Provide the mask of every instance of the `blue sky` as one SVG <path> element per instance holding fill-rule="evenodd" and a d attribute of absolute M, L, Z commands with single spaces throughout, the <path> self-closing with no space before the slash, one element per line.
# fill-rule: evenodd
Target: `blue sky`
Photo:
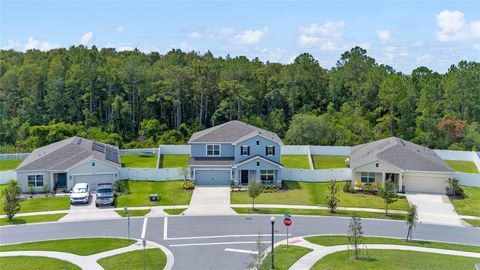
<path fill-rule="evenodd" d="M 81 44 L 100 47 L 113 47 L 119 50 L 130 50 L 136 47 L 143 51 L 157 51 L 164 53 L 172 48 L 203 52 L 210 50 L 217 56 L 230 56 L 244 55 L 250 58 L 258 57 L 265 61 L 289 63 L 301 52 L 311 53 L 323 67 L 331 68 L 343 52 L 357 45 L 367 49 L 369 54 L 379 62 L 393 66 L 397 70 L 409 73 L 415 67 L 424 65 L 438 72 L 445 72 L 450 65 L 462 60 L 480 61 L 480 1 L 308 1 L 304 2 L 290 1 L 216 1 L 210 2 L 186 1 L 7 1 L 0 0 L 0 48 L 25 51 L 31 47 L 43 50 Z"/>

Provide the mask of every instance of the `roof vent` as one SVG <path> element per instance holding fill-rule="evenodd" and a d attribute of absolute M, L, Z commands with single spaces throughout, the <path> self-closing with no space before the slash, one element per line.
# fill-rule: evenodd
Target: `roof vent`
<path fill-rule="evenodd" d="M 79 138 L 77 143 L 79 146 L 82 142 L 82 138 Z"/>

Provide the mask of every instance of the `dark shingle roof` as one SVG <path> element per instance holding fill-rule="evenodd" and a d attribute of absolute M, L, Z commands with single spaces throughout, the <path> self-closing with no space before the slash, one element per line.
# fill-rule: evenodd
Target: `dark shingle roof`
<path fill-rule="evenodd" d="M 350 166 L 352 169 L 379 160 L 404 170 L 419 171 L 430 171 L 453 172 L 451 168 L 433 151 L 430 149 L 396 137 L 387 138 L 353 147 L 350 157 Z"/>
<path fill-rule="evenodd" d="M 234 158 L 232 157 L 191 157 L 189 160 L 189 165 L 192 166 L 224 166 L 233 165 L 234 162 Z"/>
<path fill-rule="evenodd" d="M 250 135 L 261 135 L 270 139 L 280 144 L 284 144 L 283 143 L 277 134 L 242 122 L 235 120 L 219 125 L 194 133 L 190 138 L 189 143 L 206 143 L 210 142 L 215 143 L 232 143 L 241 138 Z"/>
<path fill-rule="evenodd" d="M 106 154 L 101 152 L 92 150 L 93 141 L 84 138 L 76 137 L 72 137 L 67 139 L 44 146 L 35 150 L 17 167 L 16 171 L 45 170 L 65 170 L 82 161 L 90 157 L 94 157 L 96 159 L 107 163 L 120 168 L 120 160 L 118 157 L 119 162 L 117 163 L 107 159 Z M 101 144 L 110 147 L 118 151 L 118 148 L 110 145 Z"/>

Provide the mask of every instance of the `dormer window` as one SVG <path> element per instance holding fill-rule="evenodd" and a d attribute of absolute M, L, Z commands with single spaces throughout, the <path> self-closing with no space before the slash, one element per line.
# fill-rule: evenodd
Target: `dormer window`
<path fill-rule="evenodd" d="M 207 144 L 206 147 L 207 147 L 206 152 L 207 156 L 220 156 L 220 145 L 218 144 Z"/>
<path fill-rule="evenodd" d="M 273 146 L 266 146 L 266 156 L 274 156 L 275 154 L 275 147 Z"/>
<path fill-rule="evenodd" d="M 241 154 L 242 156 L 246 156 L 250 155 L 250 147 L 248 146 L 241 146 Z"/>
<path fill-rule="evenodd" d="M 260 141 L 258 139 L 256 142 L 256 145 L 259 145 L 260 143 Z"/>

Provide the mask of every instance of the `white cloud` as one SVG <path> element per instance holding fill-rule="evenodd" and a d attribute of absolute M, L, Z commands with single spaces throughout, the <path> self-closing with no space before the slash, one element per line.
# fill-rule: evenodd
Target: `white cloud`
<path fill-rule="evenodd" d="M 124 30 L 123 26 L 119 26 L 115 28 L 115 31 L 118 32 L 123 32 Z"/>
<path fill-rule="evenodd" d="M 343 49 L 344 46 L 339 46 L 342 40 L 343 30 L 345 23 L 342 21 L 334 22 L 328 21 L 322 25 L 318 25 L 314 23 L 309 26 L 305 27 L 299 27 L 298 32 L 299 30 L 300 35 L 298 40 L 299 44 L 306 46 L 319 46 L 320 50 L 324 50 L 329 51 L 334 50 Z"/>
<path fill-rule="evenodd" d="M 237 45 L 253 45 L 258 43 L 261 42 L 262 37 L 267 33 L 268 33 L 268 28 L 264 27 L 266 28 L 254 30 L 246 30 L 239 33 L 234 36 L 233 43 Z"/>
<path fill-rule="evenodd" d="M 421 64 L 425 64 L 430 62 L 432 58 L 431 55 L 427 54 L 423 55 L 422 55 L 416 58 L 417 62 L 417 63 Z"/>
<path fill-rule="evenodd" d="M 191 45 L 187 42 L 182 42 L 178 44 L 173 44 L 169 47 L 172 49 L 181 49 L 181 50 L 186 52 L 195 51 L 196 49 L 195 47 Z"/>
<path fill-rule="evenodd" d="M 120 51 L 133 51 L 135 48 L 134 44 L 130 43 L 122 43 L 118 45 L 117 50 Z"/>
<path fill-rule="evenodd" d="M 377 30 L 376 32 L 377 36 L 381 43 L 382 44 L 386 44 L 390 39 L 390 31 L 388 30 Z"/>
<path fill-rule="evenodd" d="M 478 44 L 474 44 L 472 45 L 474 49 L 475 49 L 480 52 L 480 43 Z"/>
<path fill-rule="evenodd" d="M 476 21 L 468 22 L 465 18 L 464 14 L 457 10 L 452 11 L 448 10 L 445 10 L 436 15 L 437 27 L 436 36 L 438 41 L 443 42 L 465 41 L 474 38 L 480 37 L 480 21 Z"/>
<path fill-rule="evenodd" d="M 19 49 L 22 45 L 22 43 L 21 42 L 17 40 L 13 40 L 9 39 L 8 41 L 7 39 L 7 45 L 2 47 L 1 49 L 4 50 L 8 50 L 12 49 L 14 50 Z"/>
<path fill-rule="evenodd" d="M 89 44 L 93 37 L 93 32 L 88 32 L 84 34 L 83 34 L 80 39 L 80 44 L 84 44 L 85 45 Z"/>
<path fill-rule="evenodd" d="M 282 62 L 286 60 L 286 58 L 287 50 L 282 48 L 277 48 L 271 49 L 265 48 L 261 50 L 262 53 L 266 55 L 266 59 L 271 62 Z"/>
<path fill-rule="evenodd" d="M 61 47 L 57 44 L 53 44 L 49 42 L 41 41 L 38 40 L 32 37 L 29 37 L 26 44 L 25 45 L 25 50 L 34 49 L 43 50 L 41 51 L 49 50 L 51 49 Z"/>
<path fill-rule="evenodd" d="M 206 39 L 219 40 L 227 38 L 229 36 L 234 33 L 234 29 L 229 27 L 224 27 L 226 28 L 222 28 L 213 30 L 195 31 L 188 33 L 188 37 L 195 39 Z"/>
<path fill-rule="evenodd" d="M 392 45 L 393 46 L 384 46 L 382 49 L 384 53 L 385 56 L 391 61 L 397 58 L 401 57 L 408 56 L 408 49 L 405 47 L 400 46 L 396 46 Z"/>

